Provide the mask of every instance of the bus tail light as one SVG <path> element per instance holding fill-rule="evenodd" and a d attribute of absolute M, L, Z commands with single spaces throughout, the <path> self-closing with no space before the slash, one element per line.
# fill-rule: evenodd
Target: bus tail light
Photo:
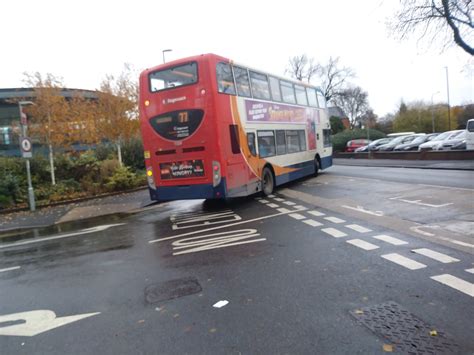
<path fill-rule="evenodd" d="M 153 175 L 153 171 L 152 167 L 147 167 L 146 174 L 147 178 L 147 182 L 150 188 L 156 189 L 156 188 Z"/>
<path fill-rule="evenodd" d="M 221 170 L 220 163 L 216 161 L 213 161 L 212 164 L 213 183 L 213 187 L 215 187 L 219 185 L 221 181 Z"/>

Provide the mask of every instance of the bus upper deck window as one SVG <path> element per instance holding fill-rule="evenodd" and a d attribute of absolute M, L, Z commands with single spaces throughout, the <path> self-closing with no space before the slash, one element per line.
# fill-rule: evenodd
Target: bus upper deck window
<path fill-rule="evenodd" d="M 179 65 L 174 67 L 156 71 L 149 74 L 150 90 L 151 92 L 155 92 L 163 90 L 192 84 L 198 82 L 197 63 L 193 62 L 182 65 Z"/>
<path fill-rule="evenodd" d="M 218 63 L 216 67 L 216 71 L 218 87 L 218 91 L 221 93 L 235 95 L 236 93 L 233 77 L 230 65 L 226 63 Z"/>

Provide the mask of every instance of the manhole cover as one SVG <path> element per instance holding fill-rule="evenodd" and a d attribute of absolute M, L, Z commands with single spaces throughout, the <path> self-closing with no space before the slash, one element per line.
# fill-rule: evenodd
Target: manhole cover
<path fill-rule="evenodd" d="M 375 306 L 364 308 L 349 312 L 353 317 L 376 334 L 386 339 L 395 345 L 396 349 L 411 354 L 455 354 L 459 353 L 459 346 L 448 339 L 445 333 L 419 319 L 414 315 L 396 303 L 392 301 Z"/>
<path fill-rule="evenodd" d="M 152 304 L 193 294 L 203 291 L 197 279 L 193 277 L 188 277 L 186 278 L 178 279 L 167 281 L 162 283 L 154 284 L 150 285 L 145 288 L 145 301 L 150 304 Z"/>

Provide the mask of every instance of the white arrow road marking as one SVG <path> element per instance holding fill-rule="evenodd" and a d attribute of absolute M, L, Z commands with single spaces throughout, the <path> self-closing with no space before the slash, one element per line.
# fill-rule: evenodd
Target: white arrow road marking
<path fill-rule="evenodd" d="M 33 239 L 22 241 L 11 243 L 0 245 L 0 249 L 5 249 L 20 246 L 32 244 L 39 243 L 52 240 L 62 239 L 84 234 L 88 234 L 105 230 L 112 227 L 117 226 L 123 225 L 126 223 L 121 223 L 117 224 L 113 224 L 105 225 L 84 229 L 76 232 L 49 237 L 41 238 L 37 239 Z"/>
<path fill-rule="evenodd" d="M 96 315 L 100 314 L 100 312 L 90 313 L 57 318 L 55 312 L 48 310 L 34 310 L 36 311 L 22 312 L 0 316 L 0 335 L 9 336 L 34 336 L 61 326 Z M 25 323 L 11 325 L 2 327 L 1 322 L 13 322 L 15 321 L 25 321 Z"/>
<path fill-rule="evenodd" d="M 364 209 L 364 207 L 360 206 L 355 207 L 344 205 L 341 206 L 341 207 L 357 211 L 368 214 L 376 216 L 382 216 L 385 214 L 381 211 L 372 211 Z"/>

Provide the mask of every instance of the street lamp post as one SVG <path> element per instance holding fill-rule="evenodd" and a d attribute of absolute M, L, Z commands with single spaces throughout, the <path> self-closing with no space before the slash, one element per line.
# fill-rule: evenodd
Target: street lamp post
<path fill-rule="evenodd" d="M 35 211 L 35 201 L 34 192 L 32 184 L 30 163 L 30 160 L 27 156 L 26 159 L 27 180 L 28 186 L 28 199 L 29 203 L 30 211 Z M 23 142 L 23 138 L 27 138 L 27 123 L 26 116 L 23 112 L 22 107 L 26 105 L 31 105 L 35 103 L 28 101 L 19 101 L 18 104 L 20 117 L 21 131 L 22 138 L 21 142 Z M 23 147 L 22 150 L 23 152 Z"/>
<path fill-rule="evenodd" d="M 447 93 L 448 111 L 448 130 L 451 130 L 450 113 L 450 105 L 449 88 L 449 81 L 448 72 L 448 68 L 446 65 L 445 69 L 446 71 L 446 75 Z"/>
<path fill-rule="evenodd" d="M 162 53 L 163 63 L 165 63 L 165 54 L 166 52 L 170 52 L 173 50 L 171 49 L 164 49 L 166 50 L 162 50 Z"/>
<path fill-rule="evenodd" d="M 435 133 L 435 125 L 434 116 L 433 99 L 434 95 L 438 94 L 440 92 L 438 91 L 434 93 L 431 96 L 431 108 L 432 124 L 432 133 Z"/>

